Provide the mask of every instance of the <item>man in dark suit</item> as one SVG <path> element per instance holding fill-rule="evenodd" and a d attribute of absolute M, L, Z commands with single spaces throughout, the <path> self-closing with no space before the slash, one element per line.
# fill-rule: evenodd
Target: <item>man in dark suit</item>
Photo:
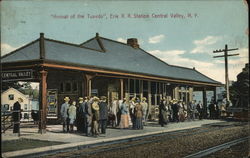
<path fill-rule="evenodd" d="M 14 103 L 13 107 L 13 111 L 12 116 L 14 124 L 13 133 L 20 133 L 20 127 L 21 111 L 21 105 L 20 105 L 23 101 L 23 99 L 22 98 L 18 98 L 18 101 Z"/>

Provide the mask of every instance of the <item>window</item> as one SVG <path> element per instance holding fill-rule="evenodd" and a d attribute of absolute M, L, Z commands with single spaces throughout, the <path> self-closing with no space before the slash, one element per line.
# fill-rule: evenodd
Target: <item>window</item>
<path fill-rule="evenodd" d="M 60 92 L 64 92 L 64 84 L 62 82 L 60 85 Z"/>
<path fill-rule="evenodd" d="M 148 92 L 148 81 L 143 81 L 143 92 Z"/>
<path fill-rule="evenodd" d="M 9 96 L 9 100 L 14 100 L 14 94 L 9 94 L 8 98 Z"/>
<path fill-rule="evenodd" d="M 3 109 L 4 107 L 3 111 L 8 111 L 9 109 L 9 104 L 4 104 Z"/>
<path fill-rule="evenodd" d="M 78 90 L 78 86 L 77 82 L 73 82 L 73 87 L 72 87 L 74 92 L 77 92 Z"/>
<path fill-rule="evenodd" d="M 78 82 L 76 81 L 65 81 L 67 82 L 62 82 L 60 85 L 60 92 L 65 93 L 79 92 L 78 91 Z"/>
<path fill-rule="evenodd" d="M 140 84 L 139 80 L 134 80 L 136 81 L 135 84 L 135 93 L 139 93 L 140 88 Z"/>
<path fill-rule="evenodd" d="M 24 104 L 24 109 L 27 110 L 28 110 L 28 105 L 26 104 Z"/>
<path fill-rule="evenodd" d="M 134 80 L 132 79 L 130 79 L 130 93 L 134 93 L 135 92 L 134 89 Z"/>
<path fill-rule="evenodd" d="M 68 81 L 65 85 L 65 91 L 67 92 L 71 92 L 72 89 L 70 81 L 69 83 Z"/>
<path fill-rule="evenodd" d="M 29 114 L 28 113 L 24 113 L 24 119 L 29 119 Z"/>

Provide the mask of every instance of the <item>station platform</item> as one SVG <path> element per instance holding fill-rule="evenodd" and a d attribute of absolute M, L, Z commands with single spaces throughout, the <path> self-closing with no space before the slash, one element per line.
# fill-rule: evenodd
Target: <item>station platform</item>
<path fill-rule="evenodd" d="M 9 152 L 2 153 L 2 157 L 21 157 L 27 155 L 33 155 L 49 152 L 65 151 L 75 149 L 79 149 L 83 146 L 93 144 L 131 138 L 168 132 L 181 130 L 194 128 L 201 127 L 208 124 L 219 123 L 226 122 L 222 120 L 207 120 L 206 119 L 202 120 L 188 121 L 176 123 L 170 123 L 162 128 L 157 122 L 148 122 L 147 126 L 144 126 L 143 130 L 124 129 L 114 128 L 107 128 L 106 134 L 104 135 L 101 134 L 99 137 L 85 136 L 84 134 L 76 133 L 62 133 L 62 125 L 47 125 L 47 133 L 43 134 L 38 133 L 38 128 L 32 127 L 26 127 L 21 128 L 21 133 L 20 137 L 12 133 L 12 130 L 8 130 L 2 134 L 2 141 L 5 141 L 26 138 L 24 139 L 42 140 L 51 141 L 64 142 L 64 144 L 43 147 L 30 149 L 20 150 Z"/>

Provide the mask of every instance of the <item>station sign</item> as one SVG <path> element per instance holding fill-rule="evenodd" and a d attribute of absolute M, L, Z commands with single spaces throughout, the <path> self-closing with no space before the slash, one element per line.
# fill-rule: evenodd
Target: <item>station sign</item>
<path fill-rule="evenodd" d="M 27 70 L 18 70 L 6 71 L 2 71 L 1 73 L 2 81 L 16 81 L 27 80 L 34 79 L 34 77 L 33 70 L 29 69 Z"/>

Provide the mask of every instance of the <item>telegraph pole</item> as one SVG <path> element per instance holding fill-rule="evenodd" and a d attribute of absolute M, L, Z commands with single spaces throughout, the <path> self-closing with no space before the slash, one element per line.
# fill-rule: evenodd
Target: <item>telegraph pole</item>
<path fill-rule="evenodd" d="M 226 46 L 225 44 L 225 49 L 212 51 L 214 52 L 212 53 L 217 53 L 224 52 L 224 55 L 216 56 L 212 57 L 215 58 L 224 57 L 225 63 L 225 82 L 226 86 L 225 84 L 226 92 L 226 97 L 228 103 L 229 100 L 229 84 L 228 69 L 228 57 L 231 56 L 236 56 L 240 54 L 228 54 L 229 51 L 239 50 L 237 49 L 239 48 L 229 49 L 228 48 L 227 44 Z"/>

